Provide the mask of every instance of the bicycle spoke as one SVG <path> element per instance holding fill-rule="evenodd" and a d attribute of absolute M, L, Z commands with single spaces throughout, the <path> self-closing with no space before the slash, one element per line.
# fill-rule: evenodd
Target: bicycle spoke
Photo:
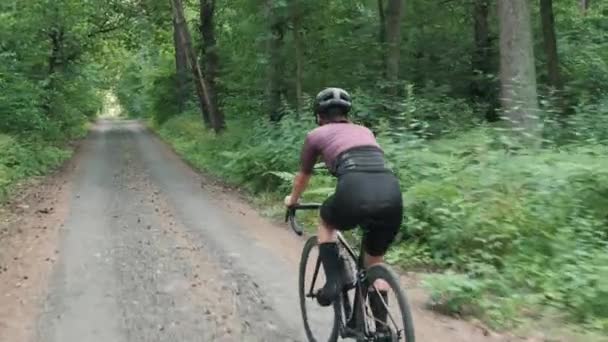
<path fill-rule="evenodd" d="M 311 298 L 315 298 L 314 287 L 315 286 L 321 263 L 320 258 L 317 258 L 314 274 L 313 272 L 313 278 L 310 286 L 309 295 Z"/>
<path fill-rule="evenodd" d="M 375 328 L 374 338 L 382 340 L 414 342 L 415 338 L 412 319 L 405 294 L 400 288 L 399 279 L 386 265 L 376 265 L 368 268 L 368 288 L 370 296 L 370 304 L 372 311 Z M 380 286 L 379 281 L 384 281 L 388 287 L 381 286 L 379 289 L 376 285 Z"/>
<path fill-rule="evenodd" d="M 386 310 L 387 310 L 387 315 L 390 319 L 396 328 L 398 326 L 394 318 L 389 309 L 388 305 L 385 301 L 383 297 L 380 293 L 380 292 L 376 287 L 372 286 L 374 290 L 378 296 Z M 388 324 L 386 323 L 384 324 L 388 326 Z"/>

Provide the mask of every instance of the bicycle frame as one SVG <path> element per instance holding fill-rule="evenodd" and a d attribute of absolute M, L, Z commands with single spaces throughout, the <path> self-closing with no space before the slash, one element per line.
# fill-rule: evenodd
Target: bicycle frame
<path fill-rule="evenodd" d="M 366 339 L 372 335 L 366 320 L 367 316 L 363 305 L 357 305 L 360 303 L 364 303 L 367 296 L 367 287 L 364 285 L 366 276 L 364 263 L 363 246 L 361 245 L 361 253 L 357 254 L 348 243 L 341 232 L 337 232 L 338 243 L 343 246 L 347 253 L 356 264 L 355 296 L 352 305 L 349 300 L 347 292 L 353 288 L 342 291 L 342 300 L 335 303 L 335 309 L 340 315 L 340 333 L 341 337 L 356 337 L 360 339 Z M 286 213 L 285 220 L 289 222 L 292 229 L 299 235 L 303 235 L 303 228 L 299 225 L 295 219 L 295 212 L 298 210 L 313 210 L 321 208 L 321 204 L 301 204 L 288 209 Z M 314 289 L 321 264 L 321 260 L 317 258 L 312 281 L 306 297 L 311 298 L 315 297 Z M 350 317 L 357 319 L 356 326 L 360 329 L 350 329 L 343 323 Z M 358 307 L 360 312 L 358 317 L 353 316 L 357 313 L 352 312 Z M 341 318 L 342 308 L 346 316 L 343 321 Z"/>

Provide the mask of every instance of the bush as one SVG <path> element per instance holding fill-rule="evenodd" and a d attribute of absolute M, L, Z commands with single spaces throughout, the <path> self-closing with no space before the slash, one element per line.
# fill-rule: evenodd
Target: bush
<path fill-rule="evenodd" d="M 605 213 L 608 202 L 608 158 L 605 145 L 588 142 L 538 150 L 520 150 L 516 152 L 503 150 L 500 135 L 492 129 L 482 127 L 428 141 L 421 139 L 415 132 L 378 126 L 379 139 L 393 168 L 400 177 L 405 199 L 406 222 L 402 228 L 401 240 L 392 250 L 388 257 L 391 262 L 404 265 L 449 269 L 452 273 L 438 274 L 428 279 L 427 284 L 432 290 L 435 307 L 451 313 L 481 315 L 500 327 L 518 323 L 531 309 L 534 313 L 550 306 L 560 311 L 568 320 L 604 329 L 608 316 L 606 310 L 607 278 L 608 218 Z M 311 119 L 295 120 L 291 114 L 275 125 L 262 120 L 229 121 L 230 130 L 218 137 L 204 129 L 197 114 L 172 118 L 160 127 L 160 133 L 183 155 L 196 165 L 256 193 L 275 193 L 277 199 L 289 191 L 291 178 L 298 165 L 299 150 L 306 132 L 314 126 Z M 312 189 L 306 193 L 307 200 L 321 200 L 332 192 L 333 180 L 328 176 L 313 177 Z"/>
<path fill-rule="evenodd" d="M 476 149 L 463 149 L 462 145 L 447 158 L 445 153 L 454 147 L 450 143 L 448 148 L 442 152 L 435 146 L 410 152 L 408 160 L 432 160 L 434 164 L 426 165 L 439 171 L 415 182 L 405 193 L 408 224 L 403 227 L 407 237 L 406 243 L 422 244 L 428 247 L 433 263 L 456 270 L 467 277 L 452 279 L 452 283 L 481 282 L 481 292 L 472 297 L 469 286 L 452 286 L 447 296 L 448 306 L 464 306 L 463 296 L 478 306 L 479 311 L 496 317 L 502 314 L 506 324 L 511 323 L 506 313 L 510 306 L 505 304 L 486 312 L 484 307 L 490 303 L 516 303 L 519 310 L 532 305 L 541 304 L 558 308 L 571 320 L 592 325 L 607 318 L 604 299 L 608 287 L 596 277 L 606 274 L 607 269 L 597 260 L 604 260 L 608 246 L 608 219 L 604 211 L 608 203 L 608 163 L 605 146 L 595 145 L 548 150 L 509 155 L 480 146 Z M 442 277 L 435 277 L 429 281 L 435 291 L 445 294 Z M 400 169 L 410 169 L 404 164 Z M 478 155 L 476 151 L 487 151 Z"/>
<path fill-rule="evenodd" d="M 46 173 L 53 168 L 57 167 L 71 155 L 70 151 L 63 149 L 41 142 L 22 142 L 9 136 L 0 134 L 0 200 L 4 200 L 10 191 L 17 182 L 26 178 L 34 176 L 40 176 Z"/>
<path fill-rule="evenodd" d="M 258 120 L 252 123 L 235 121 L 228 121 L 229 131 L 218 137 L 205 130 L 199 116 L 194 114 L 180 116 L 168 121 L 165 125 L 161 126 L 160 133 L 174 144 L 176 149 L 192 162 L 199 167 L 226 178 L 233 183 L 247 186 L 253 192 L 274 191 L 285 183 L 278 172 L 288 172 L 292 173 L 297 169 L 298 161 L 298 152 L 307 127 L 312 127 L 312 120 L 295 120 L 287 118 L 278 123 L 274 123 Z"/>
<path fill-rule="evenodd" d="M 14 62 L 5 60 L 0 57 L 0 86 L 3 90 L 0 93 L 0 132 L 8 132 L 22 134 L 26 134 L 42 130 L 48 121 L 44 116 L 41 110 L 41 103 L 37 100 L 41 98 L 42 91 L 39 86 L 32 82 L 22 75 L 11 70 L 2 70 L 7 64 Z"/>

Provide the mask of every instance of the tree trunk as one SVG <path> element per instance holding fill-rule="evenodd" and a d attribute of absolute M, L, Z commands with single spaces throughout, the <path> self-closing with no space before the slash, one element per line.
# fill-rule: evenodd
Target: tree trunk
<path fill-rule="evenodd" d="M 386 11 L 386 38 L 387 42 L 386 57 L 386 75 L 391 91 L 390 91 L 392 95 L 398 95 L 399 89 L 399 74 L 400 52 L 401 30 L 401 20 L 403 12 L 402 0 L 388 0 Z"/>
<path fill-rule="evenodd" d="M 48 66 L 47 73 L 48 82 L 45 88 L 46 92 L 44 102 L 43 100 L 42 108 L 48 116 L 52 115 L 53 110 L 54 94 L 58 86 L 58 76 L 57 74 L 63 71 L 64 63 L 63 49 L 64 41 L 64 32 L 63 28 L 57 28 L 55 27 L 50 30 L 49 36 L 51 45 L 51 51 L 48 57 Z"/>
<path fill-rule="evenodd" d="M 386 42 L 386 22 L 385 9 L 384 2 L 383 0 L 379 0 L 377 1 L 379 20 L 379 33 L 378 40 L 380 44 L 385 44 Z"/>
<path fill-rule="evenodd" d="M 284 85 L 282 80 L 284 76 L 284 68 L 282 55 L 284 31 L 285 22 L 280 18 L 273 7 L 273 0 L 266 0 L 267 21 L 269 22 L 270 36 L 267 42 L 267 52 L 269 60 L 268 71 L 268 108 L 271 121 L 279 121 L 282 115 L 281 104 L 281 98 L 284 93 Z"/>
<path fill-rule="evenodd" d="M 552 0 L 540 0 L 540 7 L 542 23 L 542 28 L 544 40 L 544 48 L 546 57 L 548 81 L 550 86 L 557 90 L 561 90 L 562 86 L 560 72 L 555 29 L 553 9 L 553 4 Z"/>
<path fill-rule="evenodd" d="M 490 73 L 490 36 L 488 19 L 489 11 L 489 0 L 475 0 L 474 3 L 473 13 L 474 25 L 474 38 L 475 48 L 472 57 L 472 64 L 474 76 L 473 81 L 471 86 L 474 98 L 485 98 L 488 90 L 485 83 L 483 81 L 486 75 Z"/>
<path fill-rule="evenodd" d="M 51 53 L 49 57 L 48 66 L 48 75 L 51 76 L 59 69 L 62 63 L 62 58 L 63 36 L 64 38 L 63 30 L 59 29 L 53 29 L 49 36 L 51 41 Z"/>
<path fill-rule="evenodd" d="M 208 90 L 211 104 L 214 109 L 214 116 L 212 120 L 214 127 L 213 127 L 216 132 L 222 131 L 225 127 L 225 121 L 223 113 L 219 105 L 217 86 L 216 82 L 218 74 L 219 57 L 217 52 L 217 48 L 214 28 L 215 0 L 200 0 L 200 30 L 202 38 L 201 50 L 203 59 L 205 66 L 205 75 L 208 82 Z"/>
<path fill-rule="evenodd" d="M 379 24 L 378 40 L 380 49 L 382 55 L 380 59 L 382 64 L 382 70 L 383 78 L 386 78 L 386 59 L 385 55 L 386 43 L 386 21 L 384 1 L 382 0 L 378 0 L 377 3 L 378 8 Z"/>
<path fill-rule="evenodd" d="M 592 0 L 580 0 L 581 9 L 584 16 L 585 15 L 586 15 L 588 8 L 589 10 L 590 2 Z"/>
<path fill-rule="evenodd" d="M 490 0 L 475 0 L 473 4 L 474 38 L 474 49 L 471 60 L 472 70 L 472 74 L 470 87 L 471 95 L 471 99 L 476 102 L 480 102 L 488 106 L 485 115 L 486 120 L 493 122 L 499 120 L 495 109 L 499 106 L 496 91 L 496 86 L 489 76 L 493 71 L 493 62 L 492 47 L 489 22 L 488 20 L 490 4 Z"/>
<path fill-rule="evenodd" d="M 522 142 L 536 144 L 538 140 L 540 124 L 538 117 L 539 111 L 537 94 L 536 77 L 530 15 L 530 11 L 527 0 L 498 0 L 498 13 L 500 25 L 500 64 L 501 100 L 506 120 L 510 122 L 515 132 L 521 133 Z"/>
<path fill-rule="evenodd" d="M 183 47 L 180 42 L 179 28 L 175 19 L 173 20 L 174 30 L 174 46 L 175 54 L 176 76 L 176 98 L 177 102 L 178 110 L 181 114 L 185 109 L 185 105 L 187 100 L 188 92 L 188 77 L 187 72 L 188 64 L 186 52 Z"/>
<path fill-rule="evenodd" d="M 215 118 L 213 105 L 211 101 L 207 83 L 202 74 L 194 48 L 193 48 L 190 34 L 184 18 L 182 0 L 171 0 L 175 19 L 178 30 L 181 45 L 187 54 L 188 63 L 190 66 L 195 82 L 201 112 L 203 120 L 206 126 L 213 128 L 217 126 L 211 121 Z"/>
<path fill-rule="evenodd" d="M 296 65 L 296 77 L 295 81 L 296 101 L 296 115 L 299 117 L 303 105 L 302 102 L 302 87 L 303 65 L 303 55 L 301 31 L 301 15 L 302 15 L 299 2 L 301 0 L 292 0 L 291 5 L 293 29 L 294 49 Z"/>

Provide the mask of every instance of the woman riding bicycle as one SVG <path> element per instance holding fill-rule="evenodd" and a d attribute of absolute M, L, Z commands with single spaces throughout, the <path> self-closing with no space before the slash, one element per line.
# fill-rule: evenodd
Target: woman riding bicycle
<path fill-rule="evenodd" d="M 383 262 L 384 254 L 394 239 L 402 222 L 403 214 L 402 195 L 397 177 L 386 167 L 383 152 L 371 131 L 365 127 L 353 123 L 348 120 L 348 114 L 351 108 L 351 97 L 345 90 L 338 88 L 327 88 L 319 93 L 315 99 L 314 114 L 319 127 L 308 133 L 301 154 L 301 169 L 295 178 L 292 193 L 285 198 L 285 206 L 290 207 L 295 206 L 309 183 L 315 163 L 320 156 L 329 170 L 338 180 L 335 193 L 323 203 L 320 213 L 321 220 L 318 230 L 319 254 L 327 279 L 326 283 L 317 295 L 318 302 L 323 306 L 329 306 L 338 295 L 344 284 L 342 273 L 343 269 L 337 243 L 337 230 L 348 230 L 360 225 L 364 230 L 363 242 L 365 255 L 365 263 L 367 267 Z M 380 290 L 388 288 L 386 284 L 373 284 Z"/>

